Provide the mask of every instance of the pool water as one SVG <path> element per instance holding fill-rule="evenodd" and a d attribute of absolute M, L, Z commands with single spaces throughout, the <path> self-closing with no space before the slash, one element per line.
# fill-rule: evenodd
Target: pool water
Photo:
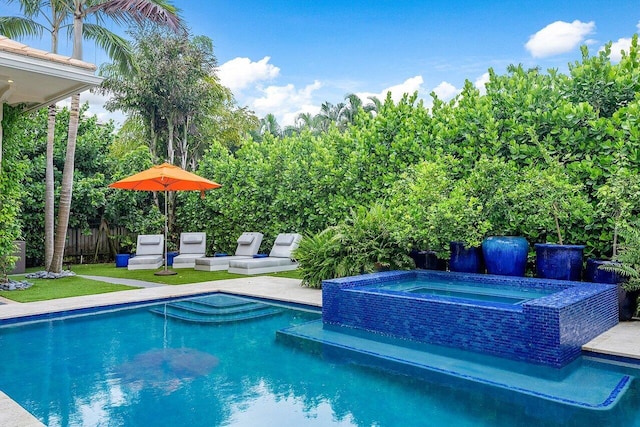
<path fill-rule="evenodd" d="M 385 291 L 406 292 L 425 295 L 440 296 L 469 299 L 477 301 L 485 301 L 509 304 L 520 304 L 529 300 L 546 296 L 556 292 L 555 290 L 518 287 L 489 286 L 474 282 L 455 281 L 451 280 L 433 278 L 428 281 L 416 279 L 394 280 L 378 285 L 374 285 L 376 289 Z"/>
<path fill-rule="evenodd" d="M 270 305 L 263 307 L 254 301 L 221 295 L 213 295 L 177 305 L 173 303 L 74 317 L 0 327 L 0 345 L 3 357 L 0 366 L 0 389 L 49 426 L 328 426 L 496 426 L 587 426 L 619 425 L 640 426 L 640 398 L 635 379 L 623 400 L 610 411 L 591 411 L 554 405 L 547 402 L 502 395 L 486 387 L 466 387 L 444 381 L 427 381 L 393 373 L 355 361 L 347 356 L 317 354 L 277 342 L 276 331 L 320 319 L 320 313 Z M 638 370 L 628 366 L 608 365 L 611 369 L 638 376 Z"/>

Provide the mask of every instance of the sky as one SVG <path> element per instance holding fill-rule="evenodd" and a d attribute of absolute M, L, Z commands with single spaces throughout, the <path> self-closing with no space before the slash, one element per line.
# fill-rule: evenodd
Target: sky
<path fill-rule="evenodd" d="M 282 126 L 291 125 L 301 112 L 317 113 L 323 102 L 340 103 L 348 94 L 355 93 L 365 100 L 372 95 L 384 100 L 388 91 L 396 101 L 405 93 L 417 92 L 429 107 L 432 91 L 445 100 L 453 98 L 468 79 L 482 90 L 490 67 L 498 74 L 505 74 L 508 64 L 521 64 L 526 67 L 554 68 L 567 73 L 569 63 L 581 60 L 580 46 L 585 44 L 593 55 L 608 42 L 612 42 L 612 60 L 619 60 L 621 50 L 627 50 L 634 33 L 640 32 L 640 0 L 506 0 L 498 1 L 476 0 L 354 0 L 348 1 L 326 0 L 233 0 L 174 0 L 193 35 L 205 35 L 212 39 L 219 66 L 217 72 L 223 84 L 231 89 L 239 106 L 247 106 L 260 118 L 272 112 Z M 81 99 L 90 103 L 90 111 L 103 119 L 124 120 L 121 114 L 107 113 L 102 107 L 104 98 L 86 92 Z M 98 64 L 109 61 L 105 54 L 87 44 L 84 60 Z M 17 15 L 18 8 L 3 1 L 0 5 L 0 16 Z M 43 40 L 20 40 L 33 47 L 49 49 L 49 38 Z M 71 55 L 71 44 L 61 43 L 60 53 Z M 124 35 L 125 31 L 114 26 L 109 28 Z"/>

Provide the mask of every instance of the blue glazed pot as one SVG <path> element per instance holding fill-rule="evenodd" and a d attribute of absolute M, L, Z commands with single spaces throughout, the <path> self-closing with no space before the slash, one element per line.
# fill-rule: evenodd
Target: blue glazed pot
<path fill-rule="evenodd" d="M 417 269 L 441 270 L 446 270 L 446 265 L 445 261 L 437 258 L 436 253 L 432 251 L 416 250 L 415 249 L 410 252 L 410 256 L 414 261 Z"/>
<path fill-rule="evenodd" d="M 449 269 L 454 272 L 477 273 L 481 273 L 484 269 L 482 257 L 482 249 L 479 247 L 466 248 L 463 242 L 450 242 L 450 251 L 451 253 L 449 263 Z"/>
<path fill-rule="evenodd" d="M 609 260 L 602 260 L 589 258 L 587 261 L 585 273 L 584 280 L 590 282 L 613 284 L 618 284 L 624 280 L 615 272 L 606 271 L 599 268 L 602 265 L 610 264 L 613 262 Z"/>
<path fill-rule="evenodd" d="M 536 254 L 536 277 L 563 280 L 568 280 L 577 281 L 581 280 L 583 264 L 583 255 L 584 245 L 570 245 L 548 244 L 535 244 Z"/>
<path fill-rule="evenodd" d="M 482 244 L 482 251 L 486 268 L 489 274 L 493 274 L 513 276 L 524 276 L 525 272 L 528 252 L 528 242 L 524 237 L 514 236 L 493 236 L 485 239 Z"/>
<path fill-rule="evenodd" d="M 635 314 L 637 306 L 638 291 L 630 292 L 625 291 L 621 285 L 625 279 L 615 272 L 606 271 L 599 268 L 599 266 L 613 263 L 613 261 L 608 260 L 588 259 L 584 277 L 585 281 L 601 283 L 614 284 L 618 284 L 618 297 L 619 321 L 630 321 Z"/>

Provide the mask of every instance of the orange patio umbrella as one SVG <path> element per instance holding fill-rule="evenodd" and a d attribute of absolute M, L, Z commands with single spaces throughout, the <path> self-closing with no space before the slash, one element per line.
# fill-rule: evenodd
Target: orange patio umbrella
<path fill-rule="evenodd" d="M 165 249 L 164 270 L 155 274 L 176 274 L 167 269 L 167 236 L 168 232 L 167 221 L 167 191 L 174 191 L 191 190 L 200 191 L 204 198 L 204 191 L 221 187 L 221 185 L 217 183 L 187 171 L 177 166 L 165 163 L 155 166 L 131 176 L 110 184 L 109 187 L 121 189 L 145 191 L 165 191 L 165 227 L 164 231 L 165 237 Z"/>

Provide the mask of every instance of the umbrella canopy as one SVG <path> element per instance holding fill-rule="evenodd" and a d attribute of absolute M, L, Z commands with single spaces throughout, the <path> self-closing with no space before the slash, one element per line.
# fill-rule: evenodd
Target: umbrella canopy
<path fill-rule="evenodd" d="M 176 274 L 167 270 L 167 236 L 168 232 L 167 221 L 167 200 L 166 193 L 170 191 L 193 190 L 200 191 L 204 198 L 204 190 L 219 188 L 221 185 L 167 163 L 164 163 L 118 181 L 109 185 L 109 187 L 113 188 L 144 191 L 165 191 L 165 223 L 164 236 L 165 248 L 164 271 L 156 273 L 161 275 Z"/>
<path fill-rule="evenodd" d="M 109 185 L 109 187 L 122 189 L 146 191 L 168 191 L 197 190 L 202 191 L 221 187 L 221 185 L 167 163 L 164 163 L 118 181 Z"/>

